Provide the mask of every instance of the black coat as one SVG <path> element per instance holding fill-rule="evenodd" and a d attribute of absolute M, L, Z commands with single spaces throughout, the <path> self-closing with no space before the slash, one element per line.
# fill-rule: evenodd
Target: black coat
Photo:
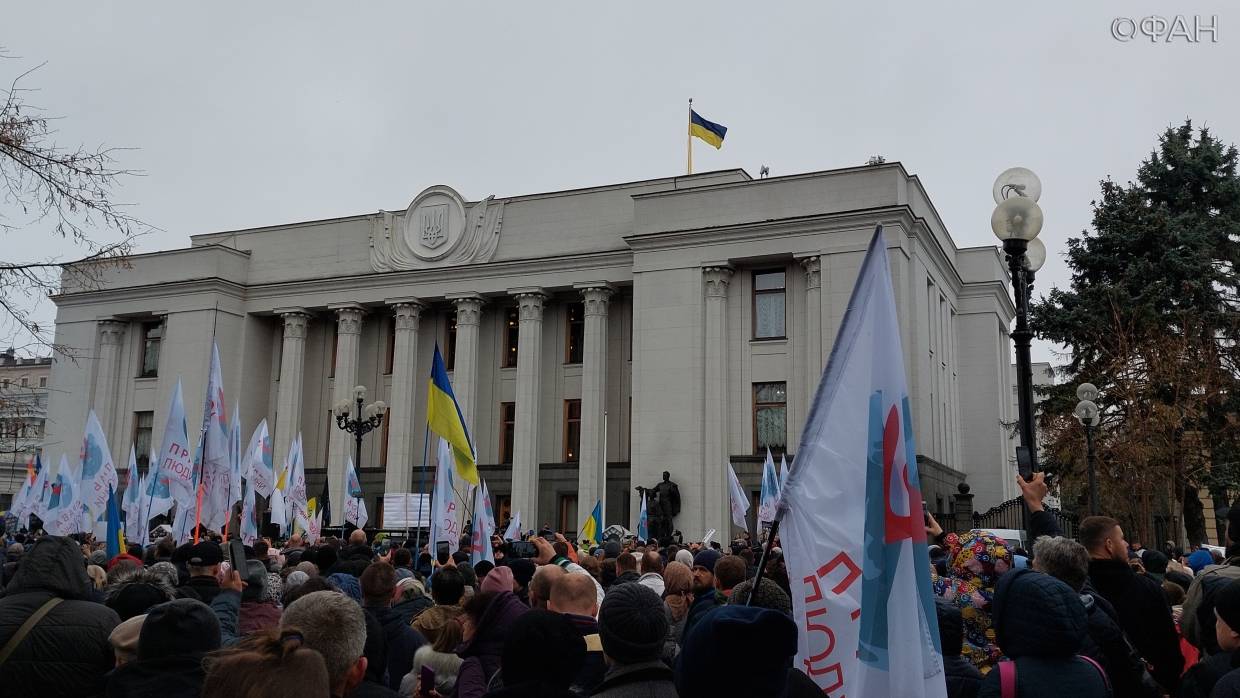
<path fill-rule="evenodd" d="M 1210 698 L 1216 685 L 1221 679 L 1235 668 L 1232 654 L 1226 653 L 1219 653 L 1207 657 L 1193 666 L 1183 675 L 1177 696 L 1181 698 Z M 1234 695 L 1240 697 L 1240 693 Z"/>
<path fill-rule="evenodd" d="M 106 698 L 196 698 L 200 696 L 205 678 L 202 654 L 191 654 L 130 662 L 118 668 L 108 675 Z"/>
<path fill-rule="evenodd" d="M 1112 606 L 1092 589 L 1086 588 L 1079 596 L 1087 609 L 1088 633 L 1080 653 L 1097 661 L 1106 671 L 1115 695 L 1137 698 L 1161 696 L 1161 691 L 1151 691 L 1141 683 L 1147 670 L 1139 655 L 1125 637 Z"/>
<path fill-rule="evenodd" d="M 1086 610 L 1077 593 L 1060 580 L 1030 569 L 1020 569 L 1003 574 L 996 587 L 992 610 L 998 645 L 1015 665 L 1018 698 L 1106 698 L 1111 695 L 1102 671 L 1078 655 L 1088 627 Z M 996 666 L 983 680 L 978 694 L 979 698 L 1000 698 L 1000 670 Z"/>
<path fill-rule="evenodd" d="M 0 647 L 8 641 L 26 620 L 50 598 L 63 598 L 30 632 L 0 669 L 0 691 L 6 696 L 74 697 L 102 694 L 106 675 L 114 666 L 114 653 L 107 637 L 120 621 L 115 611 L 91 600 L 94 591 L 78 544 L 67 537 L 46 537 L 37 542 L 23 560 L 0 600 Z"/>
<path fill-rule="evenodd" d="M 208 606 L 220 592 L 221 588 L 216 578 L 209 576 L 195 576 L 189 578 L 184 585 L 177 588 L 178 596 L 182 598 L 191 598 L 199 600 Z"/>
<path fill-rule="evenodd" d="M 1179 640 L 1169 605 L 1160 584 L 1148 576 L 1136 574 L 1126 562 L 1115 560 L 1091 559 L 1089 569 L 1089 578 L 1092 587 L 1113 606 L 1121 627 L 1143 657 L 1152 666 L 1151 675 L 1170 693 L 1175 693 L 1184 662 L 1180 649 Z"/>
<path fill-rule="evenodd" d="M 417 631 L 413 629 L 391 607 L 367 605 L 365 609 L 372 614 L 382 627 L 385 639 L 387 662 L 388 687 L 394 690 L 399 688 L 401 679 L 413 669 L 413 658 L 418 648 L 427 643 L 426 639 Z"/>
<path fill-rule="evenodd" d="M 977 698 L 982 679 L 982 675 L 972 663 L 959 655 L 944 657 L 944 665 L 948 698 Z"/>

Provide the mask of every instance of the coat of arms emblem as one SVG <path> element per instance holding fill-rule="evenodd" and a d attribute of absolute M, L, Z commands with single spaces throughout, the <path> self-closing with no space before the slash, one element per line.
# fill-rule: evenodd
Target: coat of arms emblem
<path fill-rule="evenodd" d="M 428 248 L 433 249 L 441 245 L 448 238 L 447 223 L 448 209 L 447 205 L 427 206 L 419 211 L 419 219 L 420 241 Z"/>

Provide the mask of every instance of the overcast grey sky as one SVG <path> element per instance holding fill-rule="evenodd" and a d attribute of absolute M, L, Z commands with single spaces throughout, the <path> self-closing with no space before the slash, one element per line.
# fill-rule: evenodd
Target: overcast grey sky
<path fill-rule="evenodd" d="M 141 239 L 141 251 L 186 246 L 190 234 L 402 208 L 425 186 L 444 182 L 470 198 L 513 195 L 679 174 L 684 170 L 685 102 L 691 95 L 700 114 L 729 128 L 724 149 L 695 148 L 695 170 L 744 167 L 754 176 L 764 162 L 777 175 L 856 165 L 878 153 L 920 176 L 959 247 L 995 243 L 989 229 L 992 180 L 1004 168 L 1022 164 L 1041 175 L 1048 260 L 1038 284 L 1066 283 L 1065 240 L 1087 226 L 1099 178 L 1129 179 L 1164 128 L 1191 116 L 1229 142 L 1240 140 L 1240 94 L 1234 82 L 1240 59 L 1240 10 L 1223 1 L 974 2 L 715 2 L 705 3 L 472 2 L 264 3 L 212 2 L 187 6 L 162 2 L 22 3 L 7 7 L 0 42 L 15 59 L 0 62 L 1 79 L 47 61 L 25 84 L 40 89 L 28 99 L 56 116 L 62 142 L 132 146 L 119 164 L 146 172 L 117 193 L 136 215 L 163 230 Z M 1113 19 L 1176 15 L 1217 17 L 1217 42 L 1118 41 L 1111 36 Z M 55 247 L 36 229 L 0 241 L 7 259 L 39 257 Z M 49 322 L 55 311 L 49 302 L 39 312 Z M 1034 358 L 1050 359 L 1050 348 L 1041 345 Z"/>

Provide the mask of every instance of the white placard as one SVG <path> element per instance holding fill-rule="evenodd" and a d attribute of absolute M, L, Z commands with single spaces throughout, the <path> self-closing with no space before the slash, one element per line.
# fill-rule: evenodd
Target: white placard
<path fill-rule="evenodd" d="M 387 529 L 416 528 L 429 526 L 431 518 L 431 498 L 429 494 L 404 493 L 385 493 L 383 496 L 382 527 Z"/>

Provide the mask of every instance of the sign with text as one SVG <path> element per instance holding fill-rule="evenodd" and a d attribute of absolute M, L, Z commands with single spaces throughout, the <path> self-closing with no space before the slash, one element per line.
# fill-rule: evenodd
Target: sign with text
<path fill-rule="evenodd" d="M 386 529 L 417 528 L 429 526 L 431 518 L 431 498 L 429 494 L 406 493 L 384 493 L 382 504 L 382 527 Z"/>

